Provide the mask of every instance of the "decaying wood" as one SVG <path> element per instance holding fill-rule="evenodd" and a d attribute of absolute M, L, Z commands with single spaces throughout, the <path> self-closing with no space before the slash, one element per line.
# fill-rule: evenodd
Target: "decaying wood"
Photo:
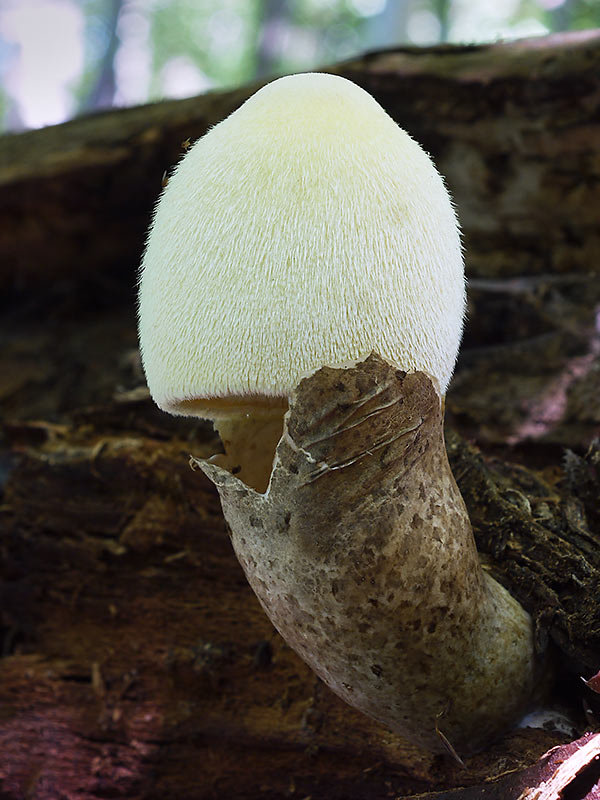
<path fill-rule="evenodd" d="M 571 671 L 586 676 L 593 674 L 600 663 L 600 529 L 596 517 L 600 493 L 600 476 L 597 470 L 600 440 L 594 440 L 584 458 L 572 454 L 562 470 L 543 476 L 517 465 L 491 459 L 486 463 L 480 452 L 450 431 L 447 440 L 450 459 L 473 525 L 479 552 L 490 556 L 494 573 L 535 617 L 540 647 L 550 639 L 558 646 Z M 594 489 L 589 493 L 590 505 L 579 497 L 579 484 L 572 485 L 572 460 Z"/>
<path fill-rule="evenodd" d="M 0 624 L 4 656 L 0 661 L 0 794 L 11 800 L 69 798 L 384 798 L 436 792 L 455 798 L 511 798 L 551 776 L 539 771 L 547 763 L 556 772 L 560 750 L 531 767 L 547 750 L 597 726 L 598 696 L 580 680 L 599 671 L 598 575 L 600 435 L 599 231 L 600 183 L 600 34 L 586 33 L 504 45 L 379 52 L 334 68 L 367 88 L 433 154 L 454 195 L 465 230 L 470 316 L 457 372 L 446 402 L 450 459 L 488 566 L 537 617 L 539 642 L 551 641 L 564 674 L 554 698 L 567 719 L 563 730 L 520 728 L 461 766 L 446 758 L 428 756 L 338 701 L 282 642 L 261 611 L 231 551 L 217 497 L 206 480 L 188 468 L 189 455 L 209 456 L 219 445 L 209 425 L 168 417 L 151 406 L 137 355 L 133 288 L 145 229 L 164 171 L 177 161 L 183 140 L 197 136 L 240 104 L 254 88 L 101 115 L 0 140 L 0 279 L 4 309 L 0 321 L 0 395 L 3 419 L 0 459 Z"/>
<path fill-rule="evenodd" d="M 88 408 L 62 424 L 24 423 L 5 426 L 14 463 L 3 506 L 3 619 L 6 655 L 1 664 L 0 776 L 9 797 L 21 797 L 30 785 L 33 797 L 52 798 L 58 789 L 88 798 L 108 785 L 120 796 L 256 797 L 280 797 L 295 783 L 299 796 L 372 798 L 482 782 L 507 770 L 529 764 L 565 736 L 539 730 L 519 730 L 485 753 L 468 760 L 468 773 L 450 760 L 430 757 L 336 699 L 282 642 L 259 607 L 230 548 L 219 504 L 207 481 L 188 468 L 188 454 L 209 455 L 217 446 L 209 430 L 180 421 L 176 430 L 161 429 L 149 400 L 114 403 L 112 408 Z"/>

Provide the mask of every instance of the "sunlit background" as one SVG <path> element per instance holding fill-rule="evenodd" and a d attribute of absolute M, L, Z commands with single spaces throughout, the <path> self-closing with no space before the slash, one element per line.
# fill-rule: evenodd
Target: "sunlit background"
<path fill-rule="evenodd" d="M 212 88 L 226 87 L 269 76 L 317 67 L 355 55 L 361 51 L 400 44 L 429 45 L 444 42 L 483 42 L 600 26 L 600 0 L 0 0 L 0 130 L 19 130 L 57 123 L 91 110 L 142 103 L 153 100 L 191 96 Z"/>

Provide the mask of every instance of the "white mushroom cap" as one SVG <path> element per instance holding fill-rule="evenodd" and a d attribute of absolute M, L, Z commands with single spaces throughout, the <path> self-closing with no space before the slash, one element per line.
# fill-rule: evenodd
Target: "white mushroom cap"
<path fill-rule="evenodd" d="M 203 398 L 286 397 L 303 375 L 323 365 L 337 365 L 364 358 L 373 350 L 404 370 L 421 370 L 436 378 L 444 393 L 453 370 L 461 336 L 465 302 L 464 277 L 459 230 L 450 197 L 430 158 L 369 94 L 351 82 L 335 75 L 312 73 L 285 77 L 268 84 L 198 141 L 178 165 L 158 203 L 141 268 L 139 326 L 143 362 L 151 394 L 161 408 L 172 413 L 205 413 L 192 402 Z"/>

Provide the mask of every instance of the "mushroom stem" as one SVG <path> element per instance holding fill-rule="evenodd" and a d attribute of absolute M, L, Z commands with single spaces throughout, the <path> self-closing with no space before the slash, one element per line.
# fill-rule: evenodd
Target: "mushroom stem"
<path fill-rule="evenodd" d="M 237 555 L 249 581 L 272 622 L 285 639 L 331 689 L 350 704 L 430 750 L 444 752 L 448 743 L 460 753 L 474 752 L 516 722 L 528 708 L 537 674 L 531 618 L 506 590 L 482 570 L 465 506 L 449 467 L 444 443 L 441 396 L 431 379 L 422 372 L 405 373 L 374 355 L 352 368 L 323 368 L 301 381 L 292 396 L 268 489 L 263 495 L 217 465 L 202 460 L 197 463 L 217 487 Z"/>
<path fill-rule="evenodd" d="M 254 410 L 247 408 L 235 410 L 214 420 L 213 424 L 221 439 L 225 453 L 214 456 L 211 461 L 237 476 L 239 480 L 259 492 L 264 492 L 267 488 L 271 474 L 276 446 L 283 432 L 283 419 L 288 404 L 264 405 L 258 403 Z"/>

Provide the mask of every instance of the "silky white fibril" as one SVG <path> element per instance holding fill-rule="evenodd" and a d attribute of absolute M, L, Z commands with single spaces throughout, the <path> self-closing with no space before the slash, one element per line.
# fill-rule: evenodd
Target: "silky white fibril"
<path fill-rule="evenodd" d="M 187 401 L 200 398 L 257 396 L 286 397 L 302 376 L 324 365 L 334 366 L 364 358 L 373 350 L 405 371 L 422 370 L 435 378 L 444 393 L 453 371 L 461 336 L 465 303 L 464 273 L 458 224 L 449 195 L 430 158 L 367 92 L 342 77 L 315 73 L 286 76 L 267 85 L 197 142 L 178 165 L 158 203 L 142 264 L 139 301 L 139 328 L 143 362 L 151 394 L 161 409 L 178 414 Z"/>

